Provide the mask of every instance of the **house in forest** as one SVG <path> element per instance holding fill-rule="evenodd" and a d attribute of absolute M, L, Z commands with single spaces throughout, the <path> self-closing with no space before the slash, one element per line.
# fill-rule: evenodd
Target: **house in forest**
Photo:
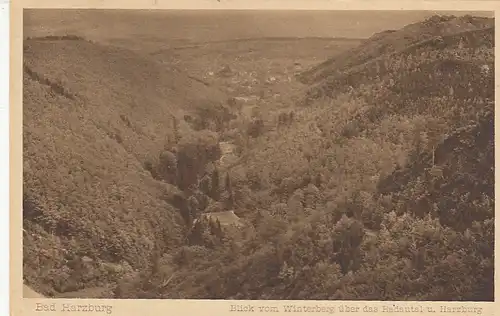
<path fill-rule="evenodd" d="M 244 221 L 240 218 L 231 210 L 232 211 L 223 211 L 219 212 L 205 213 L 200 216 L 200 219 L 209 220 L 207 221 L 212 221 L 215 223 L 218 221 L 222 227 L 233 226 L 240 227 L 244 226 Z"/>

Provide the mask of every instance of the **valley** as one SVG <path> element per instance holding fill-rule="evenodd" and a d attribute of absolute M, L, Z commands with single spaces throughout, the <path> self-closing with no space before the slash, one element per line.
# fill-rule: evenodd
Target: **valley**
<path fill-rule="evenodd" d="M 486 17 L 434 15 L 389 30 L 381 27 L 369 38 L 283 35 L 270 37 L 193 39 L 187 25 L 185 39 L 168 37 L 156 29 L 161 20 L 150 19 L 148 31 L 125 37 L 128 25 L 112 14 L 115 24 L 108 32 L 97 32 L 102 26 L 82 28 L 79 21 L 67 27 L 29 28 L 24 44 L 23 137 L 24 141 L 23 244 L 24 283 L 47 297 L 75 297 L 167 299 L 456 300 L 488 301 L 493 299 L 494 175 L 494 19 Z M 39 21 L 43 15 L 33 15 L 27 21 Z M 350 27 L 344 27 L 344 34 L 353 34 Z"/>

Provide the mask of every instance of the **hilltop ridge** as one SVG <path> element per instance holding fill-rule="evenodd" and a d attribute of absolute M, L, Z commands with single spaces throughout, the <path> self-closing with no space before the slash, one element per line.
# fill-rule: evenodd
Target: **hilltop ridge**
<path fill-rule="evenodd" d="M 372 59 L 388 54 L 395 53 L 417 43 L 433 39 L 437 36 L 445 36 L 464 32 L 490 28 L 494 27 L 494 20 L 490 18 L 466 16 L 439 16 L 435 15 L 422 22 L 413 23 L 406 26 L 399 30 L 388 30 L 374 34 L 360 45 L 352 49 L 322 63 L 301 74 L 298 78 L 307 83 L 316 83 L 325 79 L 332 74 L 345 71 L 351 68 L 365 63 Z"/>

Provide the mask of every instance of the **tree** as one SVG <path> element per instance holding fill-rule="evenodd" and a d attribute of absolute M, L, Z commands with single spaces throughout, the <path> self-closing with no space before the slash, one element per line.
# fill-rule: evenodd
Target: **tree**
<path fill-rule="evenodd" d="M 219 171 L 217 167 L 216 166 L 213 172 L 212 171 L 211 189 L 210 196 L 215 200 L 219 200 L 220 198 L 220 190 L 219 175 Z"/>
<path fill-rule="evenodd" d="M 164 150 L 160 155 L 159 159 L 159 163 L 157 173 L 163 180 L 169 183 L 176 184 L 177 182 L 177 171 L 178 173 L 177 164 L 177 157 L 172 152 Z"/>
<path fill-rule="evenodd" d="M 341 219 L 335 226 L 332 238 L 333 242 L 334 257 L 336 261 L 341 267 L 343 273 L 347 273 L 352 268 L 356 268 L 356 260 L 360 256 L 359 251 L 359 247 L 363 239 L 365 232 L 363 228 L 363 225 L 360 221 L 348 218 L 344 215 Z"/>
<path fill-rule="evenodd" d="M 442 140 L 444 135 L 443 135 L 446 128 L 445 123 L 437 119 L 431 119 L 427 124 L 428 145 L 430 150 L 432 151 L 432 166 L 434 166 L 436 162 L 435 159 L 435 151 L 436 147 Z"/>
<path fill-rule="evenodd" d="M 225 184 L 225 189 L 228 194 L 228 200 L 227 198 L 228 207 L 230 208 L 234 207 L 235 203 L 234 196 L 231 179 L 229 173 L 226 173 Z"/>
<path fill-rule="evenodd" d="M 199 203 L 195 196 L 191 196 L 187 199 L 188 211 L 189 209 L 190 218 L 195 219 L 197 218 L 200 210 L 199 207 Z"/>
<path fill-rule="evenodd" d="M 432 118 L 430 118 L 424 123 L 418 124 L 415 130 L 413 142 L 414 142 L 414 159 L 419 157 L 417 156 L 425 152 L 430 152 L 432 156 L 432 160 L 431 165 L 434 166 L 436 162 L 435 159 L 435 150 L 437 145 L 443 140 L 444 134 L 446 130 L 446 126 L 444 122 L 440 120 Z"/>

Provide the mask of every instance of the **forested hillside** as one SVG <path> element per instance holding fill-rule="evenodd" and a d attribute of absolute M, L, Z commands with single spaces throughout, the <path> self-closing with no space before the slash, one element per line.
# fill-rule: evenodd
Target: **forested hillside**
<path fill-rule="evenodd" d="M 127 50 L 103 46 L 75 37 L 27 39 L 24 46 L 24 107 L 23 111 L 24 165 L 24 271 L 26 281 L 45 294 L 78 290 L 84 287 L 108 285 L 130 271 L 148 266 L 153 249 L 175 249 L 182 245 L 185 228 L 180 213 L 167 201 L 180 191 L 176 187 L 154 179 L 146 168 L 147 164 L 157 161 L 158 151 L 171 142 L 178 142 L 180 154 L 185 152 L 184 147 L 217 146 L 216 139 L 210 140 L 210 131 L 197 132 L 182 124 L 178 124 L 185 111 L 208 108 L 213 112 L 224 108 L 222 94 L 171 69 L 144 59 Z M 93 259 L 82 263 L 82 258 Z"/>
<path fill-rule="evenodd" d="M 494 19 L 470 17 L 436 16 L 398 30 L 378 33 L 355 47 L 300 74 L 304 95 L 274 109 L 269 99 L 249 112 L 233 98 L 228 100 L 222 93 L 162 64 L 144 60 L 124 49 L 109 48 L 85 41 L 27 40 L 25 46 L 24 136 L 25 142 L 24 268 L 26 282 L 47 296 L 94 287 L 106 288 L 98 297 L 147 298 L 391 300 L 494 300 Z M 56 53 L 66 57 L 57 66 L 51 64 L 50 55 Z M 119 67 L 120 62 L 142 68 L 135 72 L 131 66 Z M 75 62 L 76 58 L 93 62 Z"/>

